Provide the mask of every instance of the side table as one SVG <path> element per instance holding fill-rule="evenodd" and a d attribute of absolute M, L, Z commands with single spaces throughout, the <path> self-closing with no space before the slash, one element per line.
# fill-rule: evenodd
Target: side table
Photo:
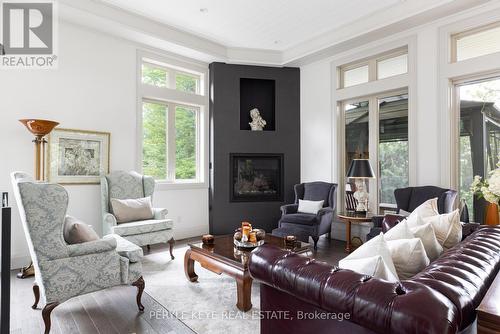
<path fill-rule="evenodd" d="M 346 224 L 346 243 L 345 252 L 349 254 L 352 250 L 351 245 L 351 224 L 356 223 L 371 222 L 372 220 L 373 214 L 368 212 L 366 213 L 358 213 L 354 211 L 346 211 L 344 212 L 339 212 L 337 215 L 339 220 Z"/>

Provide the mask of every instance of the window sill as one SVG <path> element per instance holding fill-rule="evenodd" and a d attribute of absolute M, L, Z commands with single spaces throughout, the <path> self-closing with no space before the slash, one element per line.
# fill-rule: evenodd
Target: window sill
<path fill-rule="evenodd" d="M 177 190 L 198 189 L 208 189 L 208 184 L 205 182 L 173 182 L 157 181 L 156 184 L 156 190 L 160 191 L 171 190 Z"/>

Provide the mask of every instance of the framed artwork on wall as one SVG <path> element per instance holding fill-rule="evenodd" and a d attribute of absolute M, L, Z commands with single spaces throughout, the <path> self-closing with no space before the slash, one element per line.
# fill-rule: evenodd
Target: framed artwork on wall
<path fill-rule="evenodd" d="M 47 168 L 47 179 L 51 182 L 62 184 L 99 184 L 100 180 L 100 175 L 109 173 L 110 153 L 110 133 L 103 132 L 80 130 L 55 128 L 48 137 Z"/>

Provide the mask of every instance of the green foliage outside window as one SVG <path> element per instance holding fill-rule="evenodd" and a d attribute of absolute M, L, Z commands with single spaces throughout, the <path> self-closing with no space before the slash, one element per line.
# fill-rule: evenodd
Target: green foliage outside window
<path fill-rule="evenodd" d="M 196 110 L 183 106 L 177 106 L 175 113 L 176 141 L 176 170 L 175 168 L 176 179 L 196 179 Z"/>
<path fill-rule="evenodd" d="M 167 168 L 168 164 L 167 143 L 167 126 L 168 104 L 143 102 L 143 170 L 144 174 L 153 176 L 155 179 L 164 180 L 168 178 Z M 197 109 L 186 106 L 177 105 L 171 112 L 175 112 L 175 139 L 171 136 L 168 140 L 175 140 L 175 180 L 189 180 L 196 179 L 196 126 Z M 142 66 L 142 83 L 164 88 L 170 87 L 169 80 L 169 75 L 175 75 L 175 90 L 196 94 L 198 93 L 199 77 L 169 69 L 158 67 L 145 63 Z"/>
<path fill-rule="evenodd" d="M 167 108 L 165 105 L 145 102 L 143 105 L 143 170 L 144 174 L 152 176 L 156 179 L 166 179 L 166 172 L 167 160 L 166 156 L 167 152 L 166 133 Z"/>
<path fill-rule="evenodd" d="M 380 203 L 395 203 L 394 192 L 395 189 L 400 188 L 407 187 L 409 178 L 408 171 L 408 141 L 391 141 L 387 142 L 381 142 L 379 145 L 380 180 L 381 185 L 380 190 Z"/>
<path fill-rule="evenodd" d="M 143 83 L 159 87 L 166 87 L 167 85 L 167 71 L 160 68 L 153 67 L 143 63 L 142 68 L 142 81 Z"/>
<path fill-rule="evenodd" d="M 197 93 L 197 78 L 186 74 L 177 73 L 176 76 L 176 88 L 177 90 L 189 93 Z"/>

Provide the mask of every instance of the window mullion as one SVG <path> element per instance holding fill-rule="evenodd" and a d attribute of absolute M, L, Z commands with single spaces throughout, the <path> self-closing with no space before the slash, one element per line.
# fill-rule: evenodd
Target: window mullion
<path fill-rule="evenodd" d="M 374 57 L 374 59 L 371 59 L 368 64 L 368 72 L 369 82 L 376 81 L 377 79 L 377 61 Z"/>
<path fill-rule="evenodd" d="M 173 70 L 169 69 L 168 72 L 168 88 L 171 89 L 175 90 L 176 88 L 176 72 Z"/>
<path fill-rule="evenodd" d="M 378 98 L 373 96 L 369 98 L 369 144 L 368 142 L 369 150 L 369 160 L 371 164 L 375 174 L 375 178 L 371 179 L 368 179 L 370 191 L 370 210 L 373 212 L 378 212 L 378 194 L 379 188 L 378 184 L 379 180 L 378 152 L 378 133 L 379 129 L 378 120 Z"/>
<path fill-rule="evenodd" d="M 198 181 L 202 180 L 201 179 L 201 175 L 202 171 L 201 168 L 202 164 L 200 155 L 201 149 L 201 110 L 199 107 L 195 115 L 195 124 L 196 130 L 195 128 L 196 138 L 195 158 L 196 160 L 196 172 L 195 179 Z"/>

